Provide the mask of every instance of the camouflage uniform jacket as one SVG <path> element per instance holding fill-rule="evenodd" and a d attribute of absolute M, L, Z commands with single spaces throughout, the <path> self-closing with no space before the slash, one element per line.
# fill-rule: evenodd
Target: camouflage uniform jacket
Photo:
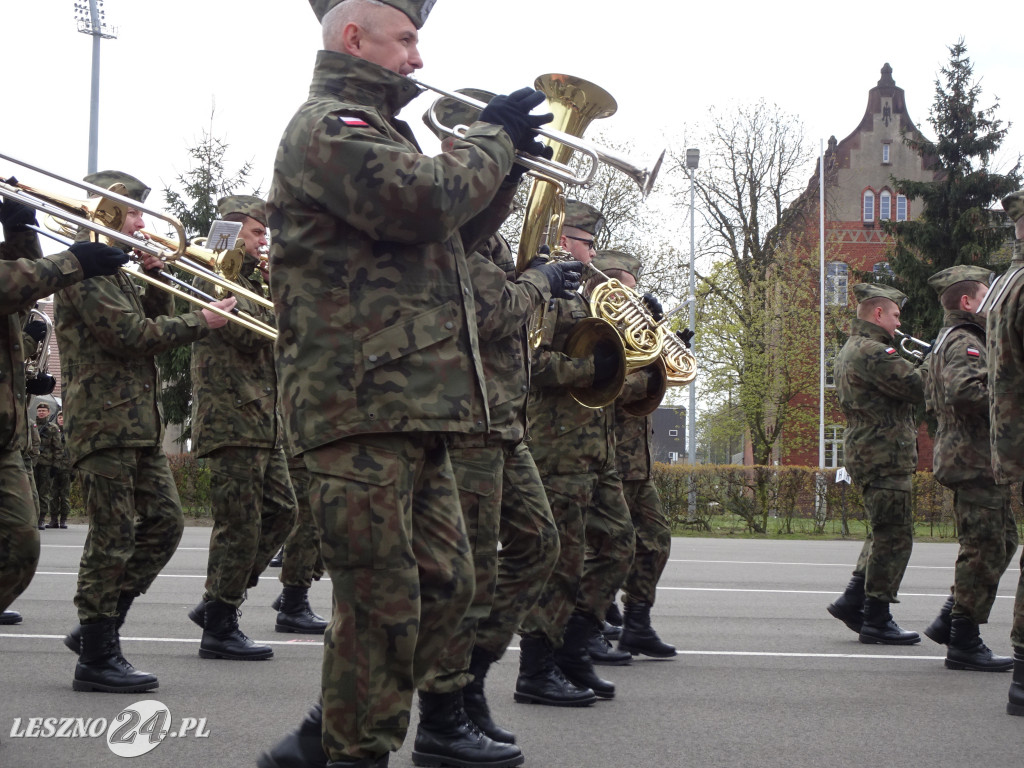
<path fill-rule="evenodd" d="M 193 390 L 192 413 L 192 430 L 193 450 L 199 457 L 225 446 L 281 448 L 282 440 L 273 341 L 232 321 L 191 344 L 191 370 Z M 243 287 L 258 294 L 264 293 L 263 283 L 255 279 L 255 260 L 247 256 L 237 282 Z M 237 309 L 270 325 L 274 324 L 273 312 L 244 297 L 237 297 Z M 212 294 L 212 286 L 200 280 L 201 288 Z"/>
<path fill-rule="evenodd" d="M 54 423 L 54 429 L 57 433 L 59 444 L 59 451 L 57 459 L 54 466 L 61 471 L 70 472 L 72 467 L 67 447 L 66 435 L 62 427 Z"/>
<path fill-rule="evenodd" d="M 635 416 L 625 410 L 626 405 L 646 398 L 648 394 L 649 373 L 646 368 L 627 375 L 623 389 L 615 403 L 615 443 L 616 467 L 622 481 L 645 480 L 650 479 L 652 463 L 650 449 L 650 437 L 653 433 L 653 416 Z"/>
<path fill-rule="evenodd" d="M 522 442 L 526 432 L 525 409 L 529 386 L 528 345 L 525 325 L 538 307 L 550 299 L 550 289 L 547 279 L 528 269 L 516 280 L 507 279 L 507 273 L 515 271 L 515 261 L 505 239 L 496 235 L 467 257 L 475 297 L 481 356 L 487 390 L 490 418 L 490 434 L 512 443 Z"/>
<path fill-rule="evenodd" d="M 41 419 L 37 418 L 36 425 L 40 440 L 40 452 L 37 464 L 45 466 L 55 466 L 59 460 L 59 455 L 62 449 L 60 436 L 58 433 L 56 424 L 47 418 Z"/>
<path fill-rule="evenodd" d="M 530 438 L 529 448 L 543 474 L 580 474 L 603 469 L 614 460 L 614 407 L 589 408 L 579 404 L 569 393 L 569 387 L 587 387 L 593 383 L 595 373 L 593 358 L 572 358 L 565 353 L 565 344 L 572 329 L 582 320 L 591 316 L 588 303 L 580 293 L 566 299 L 552 299 L 548 303 L 540 331 L 540 343 L 534 351 L 530 397 L 527 408 Z"/>
<path fill-rule="evenodd" d="M 1024 415 L 1024 261 L 1015 250 L 1015 256 L 1006 275 L 1000 278 L 990 290 L 998 296 L 989 308 L 987 318 L 987 351 L 990 397 L 990 441 L 995 482 L 1001 485 L 1021 480 L 1024 476 L 1024 430 L 1021 426 Z"/>
<path fill-rule="evenodd" d="M 135 448 L 161 446 L 163 425 L 159 378 L 154 355 L 168 349 L 191 342 L 209 333 L 200 311 L 174 317 L 172 295 L 152 286 L 143 293 L 123 270 L 111 276 L 96 277 L 58 292 L 55 297 L 55 329 L 60 350 L 67 445 L 73 466 L 93 451 L 112 447 Z"/>
<path fill-rule="evenodd" d="M 840 404 L 847 420 L 845 435 L 845 454 L 848 468 L 855 482 L 862 486 L 888 476 L 914 474 L 917 464 L 916 424 L 914 417 L 914 405 L 924 401 L 924 390 L 922 377 L 912 364 L 900 356 L 887 332 L 878 325 L 854 318 L 850 336 L 838 354 L 835 364 L 836 388 Z"/>
<path fill-rule="evenodd" d="M 938 425 L 934 446 L 934 475 L 939 482 L 948 485 L 981 479 L 992 481 L 991 452 L 989 444 L 988 406 L 989 400 L 986 346 L 984 326 L 985 320 L 982 316 L 959 310 L 946 310 L 944 318 L 944 325 L 929 355 L 929 374 L 926 378 L 929 408 L 937 416 Z"/>
<path fill-rule="evenodd" d="M 436 157 L 422 155 L 408 126 L 394 114 L 419 93 L 412 81 L 364 60 L 331 51 L 318 52 L 309 98 L 290 121 L 278 150 L 268 204 L 271 234 L 271 283 L 279 330 L 276 352 L 288 444 L 298 453 L 356 434 L 403 431 L 484 433 L 488 428 L 486 395 L 479 356 L 472 287 L 459 230 L 488 207 L 511 167 L 514 154 L 509 136 L 500 126 L 478 123 L 451 150 Z"/>
<path fill-rule="evenodd" d="M 0 309 L 3 320 L 0 324 L 0 448 L 7 450 L 20 450 L 25 449 L 30 422 L 28 417 L 23 336 L 23 323 L 18 313 L 30 309 L 36 301 L 82 278 L 81 267 L 73 255 L 67 252 L 35 260 L 18 256 L 31 253 L 32 249 L 15 248 L 9 241 L 0 244 Z M 36 234 L 31 232 L 31 239 L 35 244 L 34 252 L 39 253 Z"/>

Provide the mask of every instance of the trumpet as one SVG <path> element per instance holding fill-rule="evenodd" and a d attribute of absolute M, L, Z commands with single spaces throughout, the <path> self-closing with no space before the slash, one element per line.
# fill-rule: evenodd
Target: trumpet
<path fill-rule="evenodd" d="M 543 127 L 536 130 L 537 134 L 581 153 L 590 160 L 584 169 L 575 171 L 563 161 L 549 160 L 522 152 L 516 152 L 516 162 L 547 177 L 568 185 L 591 185 L 600 162 L 609 165 L 627 174 L 639 187 L 645 199 L 652 189 L 664 157 L 665 151 L 647 168 L 639 166 L 629 159 L 599 145 L 584 141 L 572 133 Z M 615 101 L 602 89 L 580 78 L 562 74 L 547 74 L 536 78 L 535 87 L 550 98 L 556 92 L 574 91 L 595 98 L 587 108 L 586 121 L 612 115 L 616 110 Z M 487 103 L 460 93 L 413 80 L 414 84 L 424 91 L 429 90 L 451 99 L 482 110 Z M 438 120 L 433 106 L 430 111 L 431 122 L 440 132 L 459 137 L 465 132 L 445 126 Z"/>
<path fill-rule="evenodd" d="M 895 329 L 894 334 L 899 341 L 899 349 L 907 356 L 915 358 L 920 362 L 930 352 L 932 345 L 924 341 L 902 332 Z"/>
<path fill-rule="evenodd" d="M 152 255 L 164 261 L 176 261 L 176 266 L 203 277 L 233 293 L 242 289 L 211 270 L 182 257 L 188 247 L 184 229 L 176 218 L 142 206 L 139 202 L 121 194 L 116 185 L 111 189 L 73 180 L 0 153 L 0 158 L 91 192 L 99 197 L 82 201 L 33 188 L 23 184 L 13 184 L 0 180 L 0 196 L 17 201 L 53 218 L 72 224 L 96 237 L 102 235 L 110 242 L 128 246 L 137 252 Z M 240 312 L 231 313 L 210 304 L 218 300 L 199 291 L 163 270 L 158 274 L 168 282 L 155 278 L 129 264 L 121 268 L 134 277 L 196 305 L 209 310 L 268 338 L 276 339 L 277 333 L 273 326 Z M 167 245 L 161 246 L 120 232 L 125 215 L 130 208 L 165 222 L 179 236 L 175 239 L 166 238 Z M 33 226 L 34 230 L 67 246 L 74 244 L 70 238 Z"/>

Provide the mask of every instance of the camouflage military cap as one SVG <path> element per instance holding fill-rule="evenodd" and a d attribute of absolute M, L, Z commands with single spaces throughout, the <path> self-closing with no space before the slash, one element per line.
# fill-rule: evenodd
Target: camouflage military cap
<path fill-rule="evenodd" d="M 438 121 L 442 126 L 451 129 L 459 125 L 469 125 L 478 120 L 481 109 L 476 108 L 448 97 L 444 97 L 424 113 L 422 122 L 442 141 L 450 135 L 436 127 L 429 117 L 432 109 Z M 456 92 L 488 104 L 496 95 L 492 92 L 471 88 L 463 88 Z"/>
<path fill-rule="evenodd" d="M 858 283 L 853 288 L 854 295 L 859 303 L 870 299 L 879 298 L 884 298 L 894 302 L 898 307 L 902 308 L 906 302 L 908 297 L 904 294 L 892 286 L 876 283 Z"/>
<path fill-rule="evenodd" d="M 223 217 L 231 213 L 241 213 L 254 219 L 267 226 L 266 204 L 264 200 L 252 195 L 234 195 L 224 197 L 218 200 L 217 205 L 219 217 Z"/>
<path fill-rule="evenodd" d="M 614 250 L 601 250 L 593 260 L 592 264 L 595 268 L 607 273 L 611 269 L 620 270 L 628 273 L 638 280 L 642 269 L 642 265 L 639 259 L 625 252 Z"/>
<path fill-rule="evenodd" d="M 574 199 L 568 199 L 565 204 L 565 216 L 563 225 L 576 228 L 595 236 L 599 233 L 604 224 L 604 218 L 600 211 L 588 204 Z"/>
<path fill-rule="evenodd" d="M 990 270 L 980 267 L 968 265 L 958 265 L 940 271 L 928 279 L 928 283 L 936 292 L 941 297 L 945 291 L 957 283 L 965 281 L 971 281 L 989 284 L 993 275 Z"/>
<path fill-rule="evenodd" d="M 1024 189 L 1004 197 L 1001 202 L 1004 210 L 1010 217 L 1012 221 L 1017 222 L 1024 214 Z"/>
<path fill-rule="evenodd" d="M 418 29 L 422 27 L 437 0 L 377 0 L 379 2 L 397 9 L 405 13 Z M 309 0 L 318 21 L 322 21 L 325 15 L 332 9 L 345 0 Z"/>
<path fill-rule="evenodd" d="M 83 180 L 88 183 L 108 189 L 118 183 L 123 184 L 126 188 L 125 196 L 144 204 L 151 189 L 138 179 L 124 172 L 109 170 L 88 174 Z"/>

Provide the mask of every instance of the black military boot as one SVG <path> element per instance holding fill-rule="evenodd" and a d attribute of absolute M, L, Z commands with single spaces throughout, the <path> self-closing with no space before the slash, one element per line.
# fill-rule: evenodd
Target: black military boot
<path fill-rule="evenodd" d="M 287 735 L 267 752 L 263 753 L 257 760 L 257 768 L 327 768 L 327 758 L 322 745 L 322 705 L 318 702 L 306 715 L 297 730 Z"/>
<path fill-rule="evenodd" d="M 567 680 L 554 661 L 553 651 L 546 637 L 540 636 L 522 636 L 520 642 L 520 668 L 514 695 L 515 702 L 577 707 L 589 706 L 597 700 L 594 690 L 578 687 Z"/>
<path fill-rule="evenodd" d="M 279 568 L 283 566 L 284 549 L 283 545 L 268 563 L 269 567 Z"/>
<path fill-rule="evenodd" d="M 580 613 L 573 613 L 570 617 L 564 635 L 562 647 L 555 651 L 554 658 L 556 664 L 568 680 L 578 687 L 590 688 L 600 699 L 614 699 L 615 687 L 613 683 L 599 677 L 595 672 L 593 663 L 587 651 L 587 644 L 594 631 L 594 625 L 588 617 Z"/>
<path fill-rule="evenodd" d="M 617 627 L 622 627 L 624 623 L 624 618 L 618 606 L 617 602 L 613 600 L 606 611 L 605 620 L 607 623 Z"/>
<path fill-rule="evenodd" d="M 876 598 L 866 597 L 864 604 L 864 617 L 859 636 L 859 642 L 869 644 L 910 645 L 920 641 L 920 636 L 916 632 L 902 630 L 894 621 L 889 609 L 889 604 Z"/>
<path fill-rule="evenodd" d="M 676 647 L 663 642 L 652 627 L 650 616 L 651 605 L 643 602 L 625 604 L 624 624 L 622 635 L 618 643 L 619 650 L 635 655 L 641 654 L 655 658 L 669 658 L 676 656 Z"/>
<path fill-rule="evenodd" d="M 205 627 L 207 601 L 204 596 L 195 607 L 188 612 L 188 616 L 191 621 L 201 628 Z"/>
<path fill-rule="evenodd" d="M 602 621 L 593 625 L 591 633 L 587 641 L 586 648 L 593 664 L 611 666 L 625 666 L 631 663 L 631 654 L 620 649 L 615 649 L 611 644 L 608 637 L 603 631 L 606 623 Z M 615 628 L 621 637 L 622 629 Z"/>
<path fill-rule="evenodd" d="M 432 693 L 418 691 L 420 717 L 412 754 L 412 764 L 419 766 L 437 767 L 442 766 L 504 768 L 521 765 L 524 761 L 521 750 L 513 744 L 496 742 L 479 730 L 466 713 L 463 706 L 462 691 L 447 693 Z"/>
<path fill-rule="evenodd" d="M 158 679 L 154 675 L 137 671 L 122 655 L 115 626 L 115 619 L 109 618 L 82 626 L 80 635 L 81 651 L 73 682 L 73 690 L 88 692 L 93 691 L 119 693 L 139 693 L 153 690 L 158 687 Z"/>
<path fill-rule="evenodd" d="M 953 616 L 951 620 L 951 629 L 945 665 L 947 669 L 1001 672 L 1010 671 L 1014 663 L 1013 658 L 997 656 L 985 645 L 980 636 L 979 626 L 967 617 Z"/>
<path fill-rule="evenodd" d="M 928 638 L 941 645 L 948 645 L 950 641 L 951 623 L 951 611 L 954 605 L 954 598 L 951 594 L 942 606 L 938 615 L 924 631 L 924 633 Z"/>
<path fill-rule="evenodd" d="M 280 606 L 276 621 L 275 631 L 305 634 L 317 634 L 322 635 L 328 626 L 328 621 L 318 615 L 312 610 L 308 600 L 308 589 L 304 587 L 290 586 L 285 586 L 280 597 Z"/>
<path fill-rule="evenodd" d="M 1011 715 L 1020 716 L 1024 716 L 1024 648 L 1020 647 L 1015 647 L 1013 661 L 1013 676 L 1009 692 L 1007 708 L 1007 713 Z"/>
<path fill-rule="evenodd" d="M 13 625 L 21 623 L 22 619 L 21 614 L 16 611 L 10 610 L 4 610 L 0 616 L 0 625 Z"/>
<path fill-rule="evenodd" d="M 497 660 L 494 656 L 479 646 L 474 646 L 471 657 L 469 672 L 475 677 L 463 690 L 463 702 L 466 713 L 478 728 L 494 741 L 507 744 L 515 744 L 516 740 L 515 734 L 495 724 L 492 720 L 484 692 L 484 679 L 490 667 Z"/>
<path fill-rule="evenodd" d="M 129 593 L 123 592 L 119 595 L 117 606 L 117 611 L 118 615 L 115 621 L 115 629 L 119 632 L 121 628 L 125 623 L 126 615 L 137 595 Z M 75 653 L 80 655 L 81 649 L 81 624 L 71 630 L 65 637 L 63 641 L 66 647 Z"/>
<path fill-rule="evenodd" d="M 269 646 L 256 644 L 241 631 L 238 624 L 238 610 L 232 605 L 218 601 L 211 601 L 206 604 L 204 629 L 198 656 L 209 659 L 218 658 L 237 660 L 265 660 L 273 657 L 273 649 Z"/>
<path fill-rule="evenodd" d="M 853 574 L 851 579 L 843 594 L 835 601 L 827 607 L 828 612 L 834 617 L 841 621 L 850 629 L 856 633 L 860 632 L 863 619 L 863 609 L 865 598 L 865 578 L 863 574 Z"/>

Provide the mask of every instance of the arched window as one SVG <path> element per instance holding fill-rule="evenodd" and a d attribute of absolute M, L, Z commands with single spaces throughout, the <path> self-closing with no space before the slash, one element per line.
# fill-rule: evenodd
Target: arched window
<path fill-rule="evenodd" d="M 863 194 L 862 218 L 864 223 L 873 223 L 875 218 L 875 196 L 872 190 L 865 190 Z"/>
<path fill-rule="evenodd" d="M 879 220 L 882 221 L 890 220 L 891 216 L 891 193 L 884 189 L 879 196 Z"/>

